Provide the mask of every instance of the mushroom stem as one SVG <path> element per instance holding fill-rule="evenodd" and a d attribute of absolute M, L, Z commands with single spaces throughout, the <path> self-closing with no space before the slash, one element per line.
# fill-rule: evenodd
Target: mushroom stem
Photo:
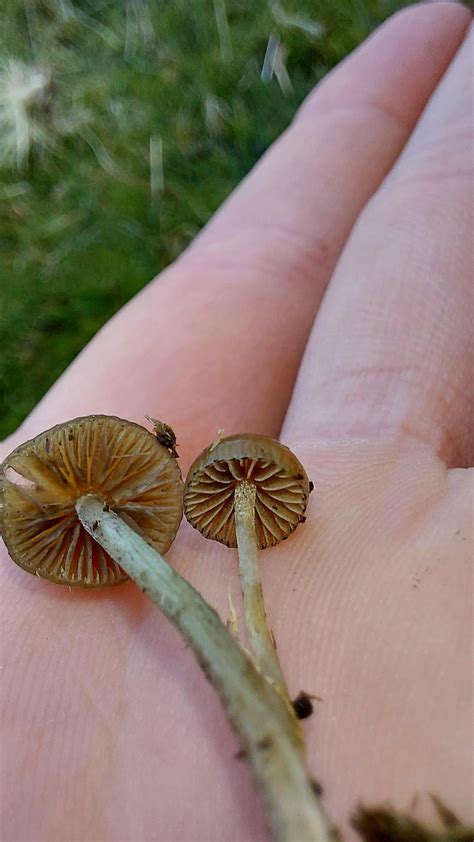
<path fill-rule="evenodd" d="M 219 695 L 246 754 L 251 761 L 257 782 L 265 800 L 274 837 L 279 842 L 331 842 L 330 824 L 313 789 L 304 758 L 294 743 L 293 735 L 289 733 L 287 710 L 282 698 L 259 673 L 227 630 L 217 614 L 191 585 L 172 569 L 165 560 L 118 516 L 106 507 L 103 499 L 94 495 L 85 495 L 76 502 L 76 511 L 85 529 L 111 556 L 161 609 L 167 617 L 179 630 L 194 652 L 201 667 Z"/>
<path fill-rule="evenodd" d="M 255 526 L 255 510 L 256 488 L 253 483 L 242 481 L 236 485 L 234 494 L 236 535 L 238 548 L 241 584 L 244 604 L 245 619 L 250 645 L 259 667 L 263 673 L 278 689 L 292 709 L 286 683 L 278 657 L 273 636 L 267 623 L 258 558 L 258 550 Z M 296 727 L 298 721 L 294 715 Z"/>

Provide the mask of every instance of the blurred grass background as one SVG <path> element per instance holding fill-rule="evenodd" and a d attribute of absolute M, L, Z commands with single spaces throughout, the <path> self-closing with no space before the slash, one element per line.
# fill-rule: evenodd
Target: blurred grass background
<path fill-rule="evenodd" d="M 11 433 L 78 352 L 111 315 L 185 248 L 216 208 L 287 125 L 301 101 L 316 82 L 402 4 L 388 0 L 287 0 L 272 2 L 248 0 L 3 0 L 0 13 L 0 437 Z"/>

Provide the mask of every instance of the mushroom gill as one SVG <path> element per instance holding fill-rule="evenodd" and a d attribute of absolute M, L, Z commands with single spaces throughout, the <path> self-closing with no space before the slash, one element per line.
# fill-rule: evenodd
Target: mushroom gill
<path fill-rule="evenodd" d="M 105 503 L 162 554 L 166 551 L 174 540 L 182 515 L 182 479 L 176 460 L 152 434 L 140 425 L 111 416 L 96 415 L 75 419 L 56 426 L 19 446 L 3 462 L 0 473 L 2 535 L 11 558 L 23 569 L 57 583 L 93 588 L 122 582 L 129 578 L 119 566 L 82 527 L 75 510 L 75 503 L 82 496 L 90 493 L 101 496 Z"/>
<path fill-rule="evenodd" d="M 226 437 L 203 452 L 190 468 L 185 486 L 185 514 L 190 523 L 206 537 L 216 540 L 230 547 L 237 547 L 234 508 L 234 495 L 236 487 L 245 480 L 256 486 L 255 510 L 255 525 L 257 544 L 260 549 L 275 545 L 289 536 L 303 519 L 308 500 L 309 482 L 303 466 L 289 449 L 275 440 L 265 436 L 242 434 Z"/>

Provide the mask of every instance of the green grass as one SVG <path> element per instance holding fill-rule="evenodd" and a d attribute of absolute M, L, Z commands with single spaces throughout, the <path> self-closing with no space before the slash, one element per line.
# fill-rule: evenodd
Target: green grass
<path fill-rule="evenodd" d="M 182 251 L 222 201 L 288 123 L 311 86 L 402 4 L 385 0 L 282 0 L 280 5 L 250 0 L 15 0 L 4 0 L 0 17 L 0 64 L 15 59 L 44 72 L 43 92 L 29 106 L 28 121 L 45 133 L 19 161 L 8 141 L 9 110 L 5 108 L 5 74 L 0 92 L 0 188 L 0 395 L 0 436 L 12 431 L 103 323 L 147 282 Z M 261 81 L 261 71 L 268 40 L 273 32 L 284 49 L 291 91 L 284 80 Z M 315 35 L 310 22 L 320 24 L 323 32 Z M 150 141 L 154 164 L 150 175 Z"/>

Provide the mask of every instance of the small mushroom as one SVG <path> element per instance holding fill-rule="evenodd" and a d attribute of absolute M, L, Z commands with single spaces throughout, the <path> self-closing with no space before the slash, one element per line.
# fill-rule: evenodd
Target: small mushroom
<path fill-rule="evenodd" d="M 188 473 L 185 485 L 185 514 L 190 523 L 206 537 L 223 543 L 229 547 L 237 547 L 237 537 L 234 500 L 236 492 L 247 487 L 255 488 L 255 528 L 257 544 L 260 549 L 274 545 L 287 538 L 303 519 L 307 504 L 310 484 L 304 468 L 289 448 L 274 439 L 262 435 L 240 434 L 222 438 L 205 450 L 193 463 Z"/>
<path fill-rule="evenodd" d="M 77 516 L 76 502 L 86 494 L 96 495 L 159 552 L 164 554 L 173 541 L 182 517 L 182 477 L 175 458 L 155 436 L 140 425 L 111 416 L 92 415 L 63 423 L 22 444 L 5 459 L 0 470 L 2 536 L 11 557 L 22 569 L 56 583 L 93 588 L 119 583 L 128 579 L 127 574 L 87 532 Z"/>
<path fill-rule="evenodd" d="M 289 697 L 276 652 L 273 636 L 267 626 L 257 554 L 257 550 L 272 546 L 287 538 L 304 519 L 309 493 L 309 481 L 303 466 L 292 452 L 278 441 L 262 435 L 241 434 L 222 438 L 204 451 L 191 466 L 185 483 L 184 508 L 188 521 L 206 537 L 216 540 L 230 547 L 238 547 L 245 616 L 250 643 L 258 663 L 264 674 Z"/>

